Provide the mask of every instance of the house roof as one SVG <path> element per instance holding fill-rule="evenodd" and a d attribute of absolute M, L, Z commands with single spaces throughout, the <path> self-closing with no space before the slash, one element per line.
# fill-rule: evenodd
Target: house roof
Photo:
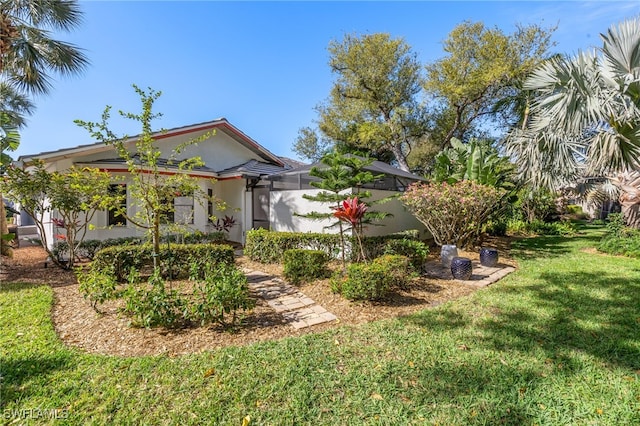
<path fill-rule="evenodd" d="M 129 166 L 124 159 L 119 157 L 117 158 L 96 160 L 94 161 L 76 163 L 79 165 L 88 165 L 96 167 L 101 167 L 108 168 L 113 166 L 118 167 L 122 167 L 125 169 Z M 157 158 L 157 166 L 168 169 L 179 169 L 178 165 L 182 160 L 171 160 L 163 158 Z M 194 166 L 190 171 L 211 173 L 216 175 L 216 171 L 206 166 Z M 143 165 L 138 154 L 136 154 L 131 157 L 137 163 L 135 164 Z"/>
<path fill-rule="evenodd" d="M 364 167 L 364 169 L 373 173 L 374 174 L 383 174 L 396 177 L 408 179 L 415 181 L 427 181 L 424 177 L 399 169 L 381 161 L 375 160 L 369 165 Z M 277 176 L 287 176 L 301 174 L 308 174 L 313 167 L 322 168 L 327 168 L 327 166 L 321 162 L 316 162 L 316 163 L 299 167 L 276 174 L 273 177 L 277 179 Z M 350 153 L 345 156 L 352 156 Z M 357 157 L 363 159 L 365 158 L 359 157 Z"/>
<path fill-rule="evenodd" d="M 290 166 L 282 167 L 267 163 L 255 160 L 251 160 L 240 165 L 225 169 L 218 172 L 221 176 L 232 174 L 241 174 L 255 177 L 266 176 L 279 173 L 291 168 Z"/>
<path fill-rule="evenodd" d="M 284 163 L 280 158 L 269 151 L 229 122 L 226 118 L 221 118 L 212 121 L 194 124 L 163 131 L 155 132 L 152 137 L 156 140 L 202 131 L 216 129 L 224 132 L 236 141 L 258 155 L 267 162 L 273 163 L 284 167 Z M 75 147 L 43 152 L 37 154 L 20 156 L 18 162 L 27 163 L 35 159 L 50 160 L 50 161 L 63 158 L 71 158 L 88 154 L 108 151 L 114 148 L 101 142 L 96 143 L 81 145 Z M 136 135 L 126 139 L 125 143 L 132 144 L 138 139 L 140 135 Z"/>

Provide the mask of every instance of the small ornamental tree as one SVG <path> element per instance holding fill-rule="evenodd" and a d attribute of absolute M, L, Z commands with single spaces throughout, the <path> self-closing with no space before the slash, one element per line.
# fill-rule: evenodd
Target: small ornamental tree
<path fill-rule="evenodd" d="M 445 183 L 413 183 L 399 199 L 411 210 L 416 218 L 425 225 L 438 245 L 454 244 L 460 247 L 464 247 L 478 240 L 482 225 L 498 206 L 503 195 L 504 190 L 476 183 L 472 181 L 463 181 L 452 184 Z"/>
<path fill-rule="evenodd" d="M 56 265 L 67 268 L 73 268 L 77 249 L 82 242 L 90 225 L 91 220 L 97 211 L 106 209 L 119 202 L 118 197 L 110 192 L 111 177 L 108 173 L 92 168 L 81 169 L 74 167 L 65 172 L 47 172 L 43 162 L 37 160 L 30 171 L 15 167 L 8 167 L 0 185 L 1 189 L 11 199 L 18 202 L 26 213 L 33 218 L 41 237 L 42 245 Z M 50 213 L 52 222 L 65 232 L 58 237 L 68 242 L 69 258 L 64 264 L 51 252 L 45 226 Z"/>
<path fill-rule="evenodd" d="M 136 200 L 138 209 L 131 216 L 124 207 L 116 208 L 116 214 L 121 215 L 136 226 L 149 231 L 155 254 L 160 253 L 161 225 L 169 220 L 175 213 L 173 198 L 183 196 L 192 196 L 194 200 L 203 205 L 208 201 L 215 202 L 219 210 L 225 209 L 224 203 L 212 196 L 209 196 L 201 190 L 197 179 L 188 174 L 195 167 L 204 165 L 200 157 L 194 157 L 184 160 L 177 159 L 186 148 L 212 137 L 213 132 L 208 132 L 198 137 L 187 141 L 174 148 L 167 159 L 161 158 L 161 153 L 155 142 L 155 133 L 152 129 L 152 121 L 163 115 L 159 113 L 153 113 L 153 104 L 161 96 L 161 92 L 150 89 L 145 91 L 133 85 L 134 89 L 141 99 L 142 113 L 136 114 L 119 111 L 120 116 L 141 123 L 142 130 L 133 147 L 128 142 L 129 136 L 117 136 L 109 127 L 111 106 L 106 106 L 100 122 L 88 122 L 76 119 L 75 123 L 89 131 L 92 137 L 115 149 L 118 154 L 127 164 L 131 181 L 128 185 L 131 199 Z M 154 256 L 154 269 L 158 269 L 157 256 Z"/>
<path fill-rule="evenodd" d="M 321 161 L 323 166 L 311 168 L 309 175 L 320 178 L 320 181 L 312 181 L 310 185 L 322 190 L 314 195 L 303 194 L 303 198 L 312 201 L 332 204 L 331 209 L 340 209 L 343 201 L 351 195 L 357 195 L 361 200 L 371 197 L 371 192 L 361 189 L 363 185 L 381 178 L 364 169 L 374 161 L 370 158 L 363 158 L 352 155 L 344 155 L 336 151 L 324 155 Z M 387 213 L 368 211 L 366 215 L 359 223 L 360 229 L 363 222 L 379 221 L 385 218 Z M 299 215 L 306 218 L 317 220 L 330 219 L 335 217 L 333 212 L 318 212 L 314 211 L 305 215 Z M 343 223 L 340 219 L 338 222 L 329 226 L 338 226 L 341 239 L 342 259 L 345 264 L 345 248 Z M 348 190 L 353 193 L 348 194 L 344 192 Z"/>

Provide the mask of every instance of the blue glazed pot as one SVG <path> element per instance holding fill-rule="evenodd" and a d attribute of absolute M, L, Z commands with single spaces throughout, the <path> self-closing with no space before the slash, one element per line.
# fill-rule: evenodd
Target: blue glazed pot
<path fill-rule="evenodd" d="M 482 266 L 491 267 L 496 265 L 498 261 L 498 253 L 497 249 L 491 248 L 481 248 L 480 253 L 480 262 Z"/>
<path fill-rule="evenodd" d="M 454 257 L 451 262 L 451 270 L 452 274 L 455 279 L 464 280 L 469 280 L 472 275 L 472 263 L 470 259 L 462 257 Z"/>

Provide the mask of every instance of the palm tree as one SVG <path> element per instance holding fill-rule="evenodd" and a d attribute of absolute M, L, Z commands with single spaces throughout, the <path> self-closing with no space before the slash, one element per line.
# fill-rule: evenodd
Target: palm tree
<path fill-rule="evenodd" d="M 79 48 L 72 44 L 52 39 L 49 31 L 70 31 L 81 23 L 82 14 L 76 0 L 0 0 L 0 32 L 2 39 L 0 46 L 0 72 L 4 80 L 21 91 L 33 94 L 45 94 L 52 89 L 50 72 L 63 75 L 76 74 L 88 66 L 88 60 Z"/>
<path fill-rule="evenodd" d="M 16 149 L 20 139 L 12 139 L 11 143 L 5 144 L 7 134 L 4 130 L 11 129 L 11 135 L 25 124 L 25 116 L 32 113 L 34 106 L 28 96 L 49 93 L 52 87 L 51 74 L 69 75 L 81 72 L 88 64 L 86 56 L 75 45 L 52 39 L 50 31 L 70 31 L 81 23 L 82 14 L 76 0 L 0 0 L 0 113 L 2 117 L 3 139 L 1 155 L 5 161 L 4 150 L 8 148 Z M 0 208 L 0 232 L 5 235 L 6 219 L 4 213 Z"/>
<path fill-rule="evenodd" d="M 534 91 L 536 96 L 531 108 L 529 121 L 525 129 L 513 129 L 507 140 L 507 148 L 517 161 L 522 178 L 536 186 L 546 186 L 554 188 L 573 186 L 577 182 L 588 177 L 605 177 L 619 189 L 625 217 L 630 226 L 640 227 L 638 215 L 640 201 L 636 195 L 639 187 L 632 191 L 629 183 L 638 182 L 633 177 L 640 168 L 640 17 L 624 21 L 601 35 L 603 46 L 596 51 L 582 52 L 572 58 L 556 57 L 543 63 L 526 81 L 523 88 Z"/>

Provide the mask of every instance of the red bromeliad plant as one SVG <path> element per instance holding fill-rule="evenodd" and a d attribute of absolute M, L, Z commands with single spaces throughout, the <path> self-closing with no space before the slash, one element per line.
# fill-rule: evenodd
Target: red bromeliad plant
<path fill-rule="evenodd" d="M 350 223 L 355 233 L 359 248 L 359 260 L 364 261 L 366 258 L 363 248 L 360 234 L 362 230 L 361 223 L 362 225 L 362 220 L 367 210 L 367 205 L 359 201 L 357 196 L 352 198 L 350 197 L 343 201 L 339 206 L 334 208 L 334 216 L 342 221 Z"/>

